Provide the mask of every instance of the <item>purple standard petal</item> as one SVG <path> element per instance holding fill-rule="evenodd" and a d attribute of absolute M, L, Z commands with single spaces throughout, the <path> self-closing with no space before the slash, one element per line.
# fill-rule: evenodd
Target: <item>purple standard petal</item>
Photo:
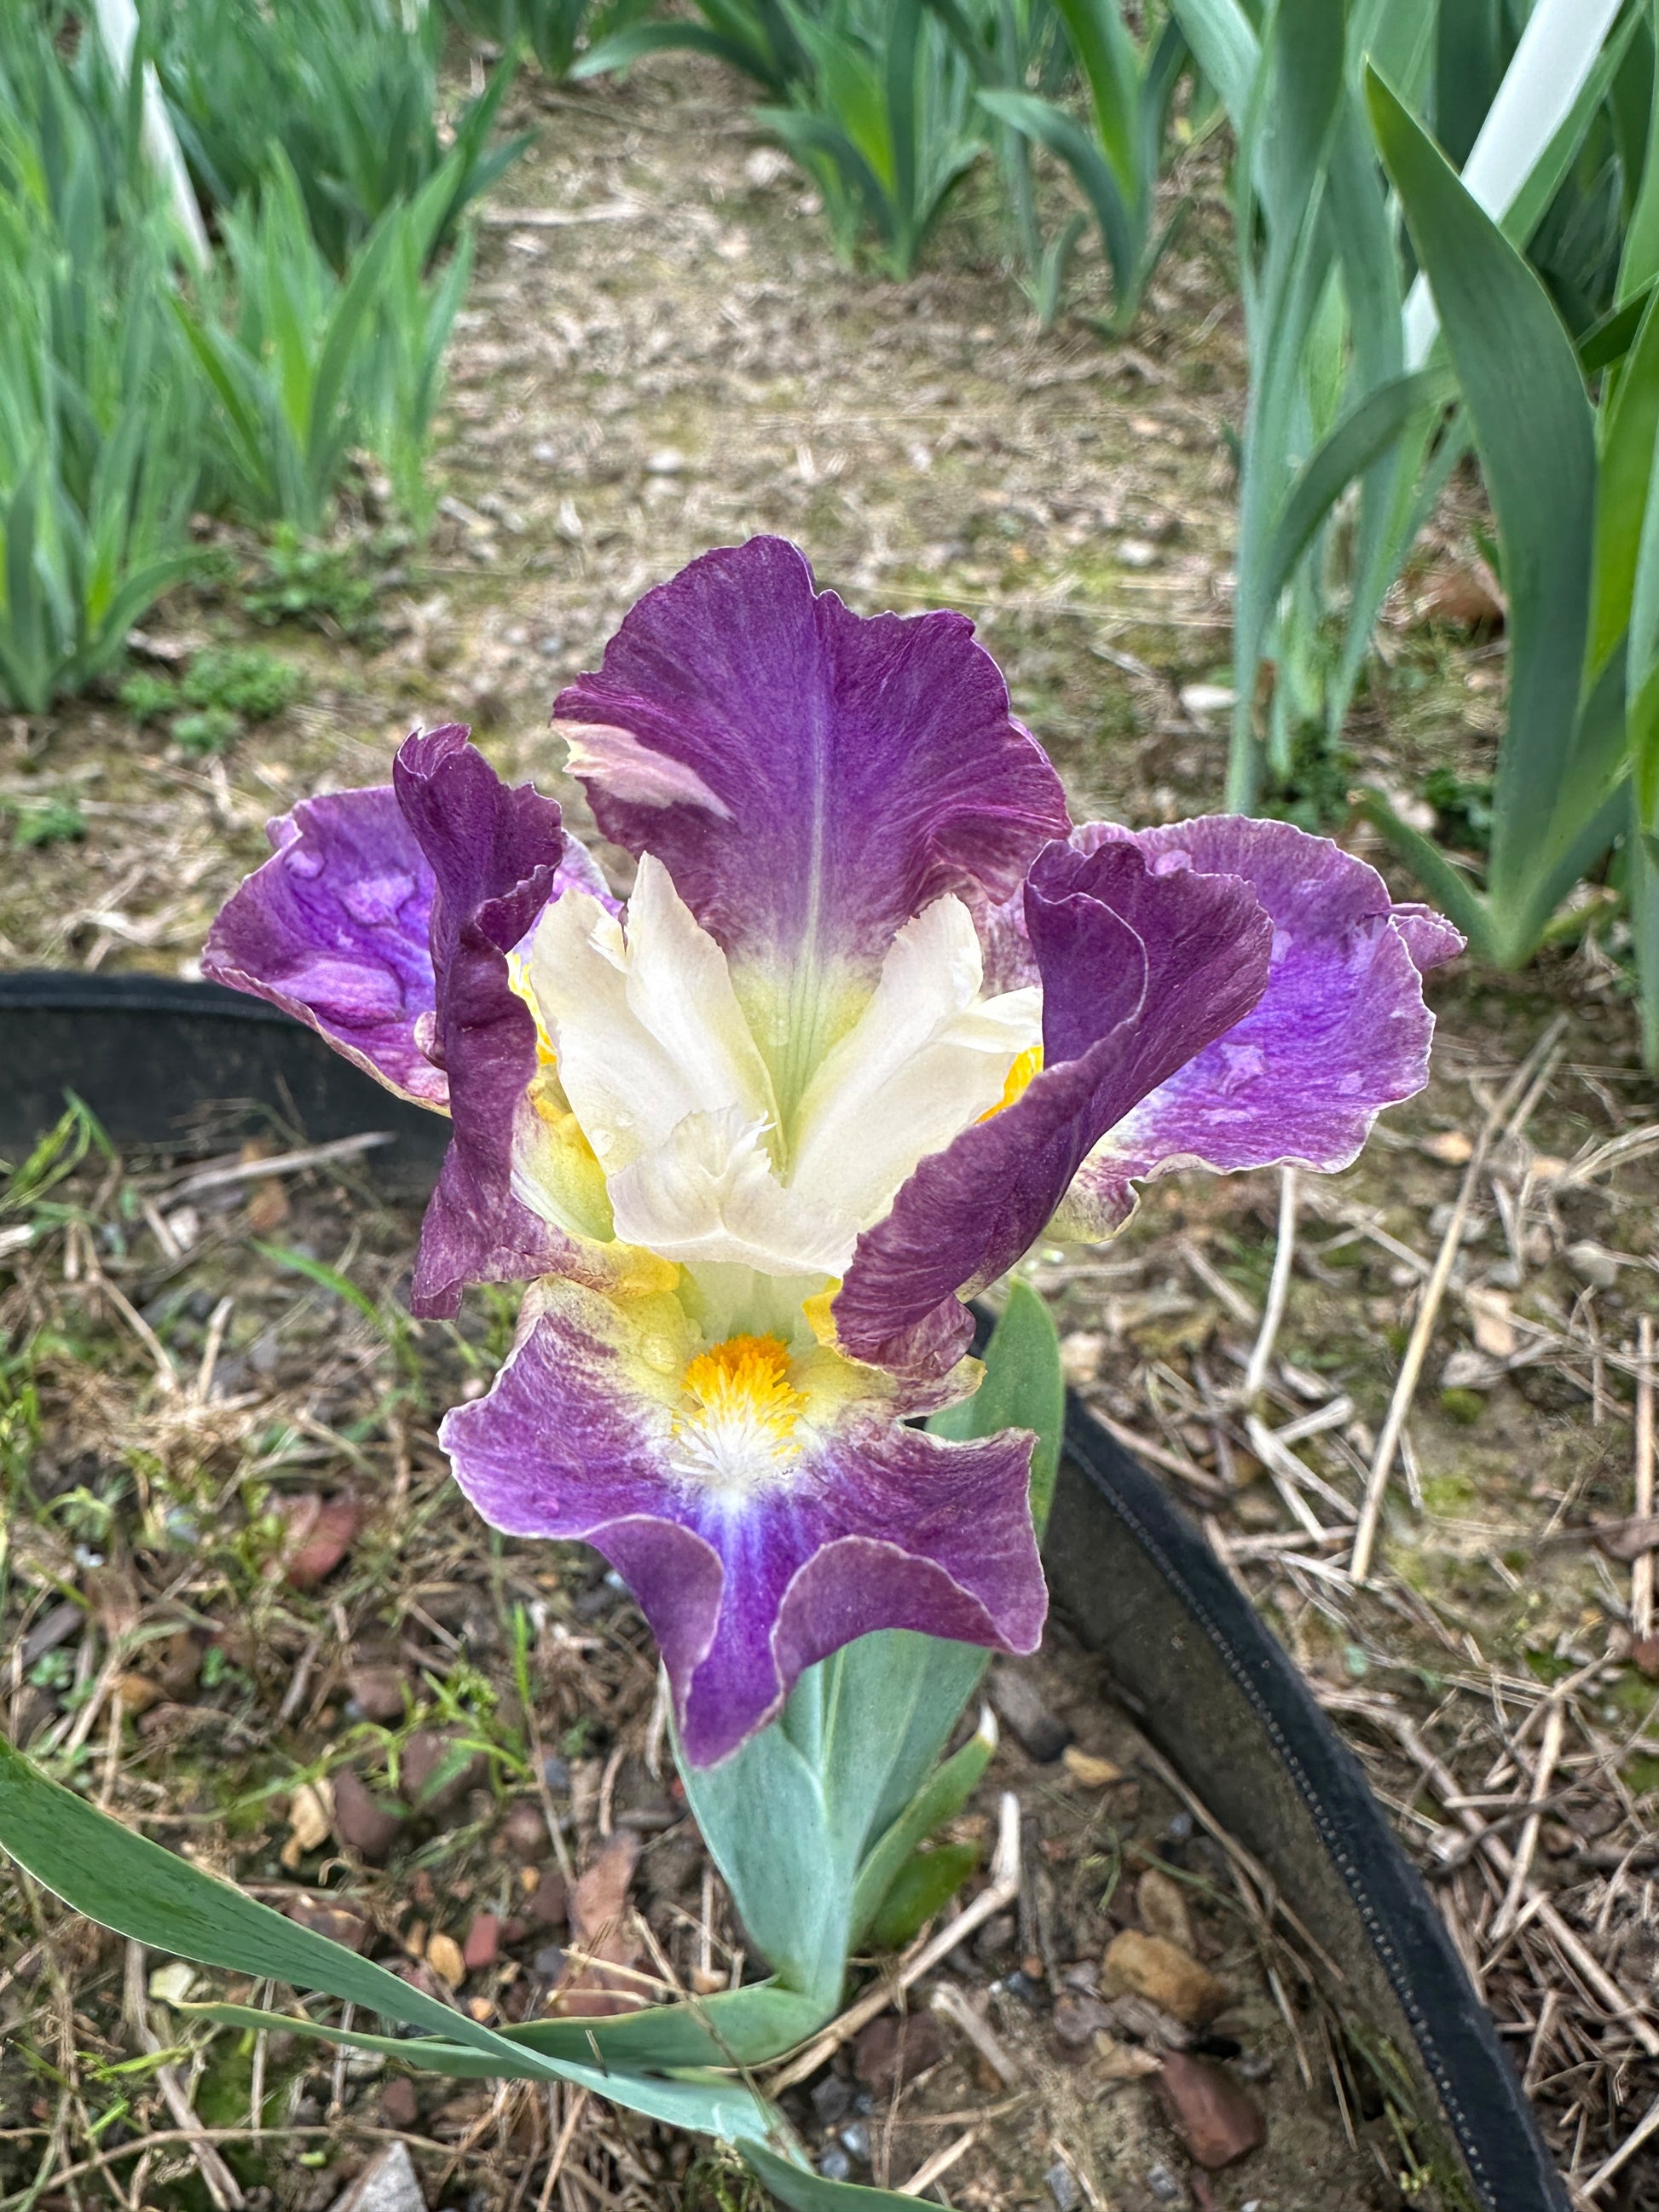
<path fill-rule="evenodd" d="M 462 1489 L 489 1522 L 514 1534 L 586 1540 L 602 1553 L 631 1586 L 662 1650 L 686 1753 L 699 1766 L 723 1759 L 775 1715 L 800 1670 L 870 1631 L 895 1626 L 1021 1653 L 1036 1648 L 1047 1601 L 1028 1505 L 1030 1434 L 1018 1430 L 971 1443 L 949 1443 L 895 1421 L 888 1407 L 857 1401 L 828 1429 L 813 1432 L 775 1480 L 714 1483 L 686 1473 L 672 1389 L 638 1369 L 637 1327 L 617 1305 L 569 1283 L 538 1290 L 529 1327 L 487 1398 L 450 1413 L 441 1433 Z"/>
<path fill-rule="evenodd" d="M 526 786 L 507 787 L 458 725 L 407 739 L 393 771 L 397 800 L 435 880 L 431 914 L 431 958 L 436 979 L 434 1057 L 447 1072 L 455 1133 L 423 1223 L 410 1305 L 417 1315 L 453 1315 L 468 1283 L 532 1277 L 567 1255 L 569 1242 L 514 1197 L 511 1185 L 514 1130 L 538 1063 L 536 1020 L 510 985 L 507 957 L 557 889 L 566 848 L 559 807 Z"/>
<path fill-rule="evenodd" d="M 1036 1240 L 1098 1139 L 1172 1073 L 1240 1020 L 1261 996 L 1267 979 L 1273 927 L 1247 881 L 1189 870 L 1160 874 L 1127 840 L 1087 852 L 1054 844 L 1039 858 L 1025 888 L 1025 927 L 1043 992 L 1043 1066 L 1020 1097 L 920 1164 L 885 1218 L 862 1236 L 832 1312 L 840 1344 L 854 1358 L 906 1370 L 933 1372 L 963 1351 L 972 1320 L 957 1299 L 1001 1275 Z"/>
<path fill-rule="evenodd" d="M 1365 863 L 1287 823 L 1217 817 L 1135 834 L 1100 824 L 1077 832 L 1078 845 L 1100 850 L 1137 848 L 1165 881 L 1172 872 L 1245 878 L 1273 921 L 1273 960 L 1267 990 L 1243 1020 L 1175 1073 L 1129 1114 L 1084 1167 L 1057 1229 L 1065 1235 L 1109 1235 L 1133 1205 L 1132 1182 L 1193 1164 L 1224 1172 L 1290 1161 L 1328 1172 L 1348 1165 L 1362 1148 L 1378 1111 L 1417 1092 L 1426 1081 L 1433 1018 L 1424 1001 L 1419 970 L 1455 956 L 1463 940 L 1449 925 L 1422 906 L 1394 907 L 1382 878 Z"/>
<path fill-rule="evenodd" d="M 785 541 L 763 537 L 702 557 L 636 604 L 605 650 L 602 668 L 562 691 L 554 707 L 604 834 L 634 851 L 656 854 L 691 910 L 735 958 L 793 961 L 805 953 L 866 967 L 878 960 L 903 922 L 942 893 L 959 893 L 973 905 L 1012 894 L 1036 851 L 1069 827 L 1060 785 L 1040 746 L 1010 715 L 1004 679 L 963 617 L 950 612 L 860 618 L 832 592 L 817 593 L 805 558 Z"/>
<path fill-rule="evenodd" d="M 260 996 L 314 1029 L 348 1059 L 399 1094 L 441 1112 L 448 1106 L 448 1080 L 422 1049 L 430 1032 L 435 988 L 428 936 L 434 878 L 389 786 L 349 791 L 307 800 L 268 826 L 274 855 L 240 886 L 213 926 L 203 957 L 204 972 L 223 984 Z"/>

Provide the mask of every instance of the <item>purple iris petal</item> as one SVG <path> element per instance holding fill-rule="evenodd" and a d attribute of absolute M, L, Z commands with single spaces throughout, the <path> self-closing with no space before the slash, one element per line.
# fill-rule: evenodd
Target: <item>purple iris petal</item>
<path fill-rule="evenodd" d="M 973 903 L 1009 896 L 1039 847 L 1069 827 L 1060 785 L 1041 748 L 1009 715 L 1006 684 L 965 618 L 951 612 L 859 618 L 832 592 L 817 593 L 805 556 L 782 540 L 763 538 L 705 556 L 639 601 L 606 648 L 600 672 L 582 677 L 556 701 L 555 720 L 591 726 L 574 757 L 604 833 L 633 851 L 656 854 L 696 915 L 736 957 L 795 957 L 804 947 L 866 965 L 878 962 L 904 921 L 939 895 L 956 891 Z"/>
<path fill-rule="evenodd" d="M 1425 904 L 1416 902 L 1395 902 L 1390 913 L 1419 972 L 1425 972 L 1457 957 L 1465 947 L 1465 938 L 1449 921 Z"/>
<path fill-rule="evenodd" d="M 514 1131 L 538 1063 L 538 1033 L 531 1010 L 510 987 L 507 956 L 556 891 L 566 848 L 558 806 L 527 786 L 506 787 L 459 725 L 408 738 L 397 757 L 393 784 L 398 803 L 435 880 L 431 916 L 431 958 L 436 978 L 434 1057 L 447 1073 L 454 1134 L 423 1224 L 410 1305 L 419 1315 L 453 1315 L 468 1283 L 531 1277 L 557 1263 L 569 1243 L 518 1200 L 511 1188 Z"/>
<path fill-rule="evenodd" d="M 1291 1160 L 1327 1172 L 1346 1167 L 1360 1151 L 1378 1111 L 1417 1092 L 1426 1081 L 1433 1018 L 1424 1002 L 1419 970 L 1455 957 L 1463 941 L 1449 924 L 1421 906 L 1394 907 L 1380 875 L 1334 845 L 1283 823 L 1212 817 L 1133 834 L 1106 824 L 1078 831 L 1078 844 L 1102 850 L 1137 848 L 1158 872 L 1217 872 L 1247 879 L 1273 922 L 1273 960 L 1267 990 L 1242 1022 L 1188 1061 L 1133 1109 L 1083 1170 L 1065 1212 L 1067 1234 L 1109 1234 L 1133 1206 L 1132 1182 L 1196 1163 L 1224 1172 Z"/>
<path fill-rule="evenodd" d="M 884 1218 L 863 1235 L 832 1311 L 841 1344 L 854 1358 L 902 1369 L 933 1371 L 965 1347 L 972 1322 L 957 1296 L 993 1281 L 1036 1240 L 1097 1140 L 1173 1073 L 1239 1021 L 1261 996 L 1267 979 L 1273 927 L 1247 881 L 1190 869 L 1160 874 L 1131 841 L 1086 852 L 1056 843 L 1039 857 L 1025 887 L 1025 924 L 1043 992 L 1043 1067 L 1020 1097 L 920 1164 Z"/>
<path fill-rule="evenodd" d="M 948 1443 L 901 1425 L 877 1406 L 854 1409 L 829 1434 L 817 1435 L 775 1483 L 723 1489 L 680 1474 L 671 1457 L 672 1411 L 630 1381 L 617 1309 L 592 1293 L 549 1285 L 544 1304 L 488 1397 L 447 1415 L 441 1434 L 461 1487 L 488 1522 L 514 1534 L 586 1540 L 629 1581 L 657 1638 L 674 1693 L 682 1741 L 694 1765 L 721 1759 L 775 1714 L 800 1670 L 876 1628 L 902 1627 L 1001 1650 L 1030 1651 L 1040 1638 L 1047 1601 L 1028 1505 L 1030 1435 L 1017 1431 L 970 1443 Z"/>
<path fill-rule="evenodd" d="M 262 997 L 314 1029 L 348 1059 L 405 1097 L 441 1111 L 448 1105 L 448 1081 L 422 1049 L 435 1001 L 429 934 L 434 876 L 388 785 L 307 799 L 268 826 L 274 855 L 241 884 L 217 918 L 203 957 L 204 973 L 228 985 Z"/>

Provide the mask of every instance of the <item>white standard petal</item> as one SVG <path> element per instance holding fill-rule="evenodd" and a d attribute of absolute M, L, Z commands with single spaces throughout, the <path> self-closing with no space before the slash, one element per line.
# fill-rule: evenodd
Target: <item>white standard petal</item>
<path fill-rule="evenodd" d="M 617 1236 L 681 1263 L 724 1263 L 750 1268 L 768 1276 L 836 1274 L 842 1271 L 851 1256 L 854 1236 L 850 1224 L 802 1202 L 781 1185 L 765 1147 L 763 1124 L 746 1119 L 739 1108 L 685 1115 L 665 1142 L 609 1179 Z"/>
<path fill-rule="evenodd" d="M 643 858 L 623 927 L 592 896 L 570 890 L 546 909 L 531 941 L 529 977 L 537 1012 L 556 1050 L 559 1080 L 582 1129 L 607 1173 L 615 1173 L 667 1142 L 673 1129 L 689 1115 L 734 1109 L 744 1122 L 769 1126 L 775 1118 L 769 1076 L 732 990 L 725 953 L 687 909 L 659 862 Z"/>
<path fill-rule="evenodd" d="M 818 1065 L 806 1090 L 793 1133 L 787 1185 L 805 1206 L 863 1228 L 879 1217 L 921 1158 L 943 1149 L 962 1130 L 999 1103 L 1012 1063 L 1041 1040 L 1041 1000 L 1036 988 L 1024 988 L 976 1003 L 982 979 L 981 953 L 971 915 L 961 900 L 945 896 L 906 925 L 888 951 L 876 989 L 857 1021 Z"/>

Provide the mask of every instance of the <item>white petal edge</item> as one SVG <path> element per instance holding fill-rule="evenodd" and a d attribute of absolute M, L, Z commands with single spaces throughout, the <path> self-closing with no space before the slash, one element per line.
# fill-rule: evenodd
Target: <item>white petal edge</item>
<path fill-rule="evenodd" d="M 963 901 L 947 895 L 907 923 L 888 951 L 876 989 L 851 1030 L 834 1046 L 815 1072 L 801 1103 L 788 1171 L 788 1188 L 805 1206 L 863 1228 L 879 1218 L 921 1158 L 939 1150 L 1000 1101 L 1012 1063 L 1041 1038 L 1041 995 L 1030 987 L 975 1003 L 982 979 L 981 952 L 972 918 Z"/>
<path fill-rule="evenodd" d="M 725 953 L 686 908 L 659 861 L 643 858 L 623 927 L 593 896 L 573 889 L 544 910 L 530 945 L 529 977 L 538 1014 L 557 1054 L 560 1083 L 606 1173 L 613 1175 L 664 1145 L 687 1115 L 735 1109 L 744 1122 L 768 1123 L 775 1117 L 770 1080 L 732 990 Z"/>

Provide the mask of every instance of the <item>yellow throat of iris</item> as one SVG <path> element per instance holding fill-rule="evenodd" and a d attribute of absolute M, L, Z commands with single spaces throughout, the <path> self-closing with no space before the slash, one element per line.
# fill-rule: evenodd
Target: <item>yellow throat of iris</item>
<path fill-rule="evenodd" d="M 801 1448 L 797 1426 L 807 1397 L 789 1382 L 789 1352 L 777 1336 L 743 1335 L 729 1338 L 690 1360 L 681 1381 L 686 1405 L 675 1424 L 675 1440 L 689 1474 L 716 1487 L 746 1492 L 776 1478 Z"/>
<path fill-rule="evenodd" d="M 1006 1078 L 1001 1098 L 978 1119 L 987 1121 L 1017 1102 L 1024 1094 L 1036 1074 L 1042 1072 L 1043 1062 L 1043 1047 L 1039 1043 L 1020 1053 L 1012 1062 Z"/>

